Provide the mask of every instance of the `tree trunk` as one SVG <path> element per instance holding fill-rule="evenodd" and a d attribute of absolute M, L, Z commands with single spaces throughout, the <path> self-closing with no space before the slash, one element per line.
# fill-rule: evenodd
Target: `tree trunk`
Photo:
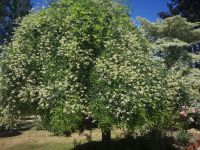
<path fill-rule="evenodd" d="M 109 144 L 111 141 L 111 131 L 109 130 L 105 131 L 103 131 L 102 134 L 102 142 L 106 144 Z"/>

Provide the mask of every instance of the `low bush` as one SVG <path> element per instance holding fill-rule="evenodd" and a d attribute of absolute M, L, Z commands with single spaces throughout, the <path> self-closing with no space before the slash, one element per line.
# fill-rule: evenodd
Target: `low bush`
<path fill-rule="evenodd" d="M 63 108 L 57 108 L 53 110 L 50 117 L 50 125 L 49 130 L 55 134 L 56 135 L 63 135 L 63 134 L 67 135 L 74 131 L 74 130 L 78 129 L 78 125 L 79 125 L 82 119 L 80 116 L 81 115 L 73 114 L 69 114 L 66 112 L 65 112 Z"/>
<path fill-rule="evenodd" d="M 189 141 L 191 137 L 191 135 L 185 130 L 181 130 L 177 133 L 176 137 L 176 141 L 177 139 L 178 144 L 182 145 L 186 145 Z"/>

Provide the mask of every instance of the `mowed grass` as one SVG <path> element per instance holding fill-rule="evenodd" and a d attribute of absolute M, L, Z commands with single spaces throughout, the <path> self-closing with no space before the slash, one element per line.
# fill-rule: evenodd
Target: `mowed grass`
<path fill-rule="evenodd" d="M 95 141 L 101 141 L 101 131 L 98 129 L 92 130 L 92 132 L 91 132 L 87 130 L 85 131 L 81 134 L 77 133 L 73 133 L 72 135 L 68 137 L 62 136 L 55 136 L 47 131 L 43 130 L 36 130 L 34 126 L 33 128 L 29 129 L 30 130 L 22 131 L 19 135 L 8 137 L 0 137 L 0 150 L 69 150 L 75 148 L 76 145 L 84 144 L 88 142 L 87 136 L 91 134 L 92 139 L 90 140 Z M 117 135 L 120 135 L 121 131 L 115 130 L 112 134 L 112 138 L 115 139 Z"/>
<path fill-rule="evenodd" d="M 73 145 L 72 144 L 56 143 L 46 143 L 44 144 L 21 144 L 20 146 L 20 144 L 7 149 L 8 150 L 68 150 L 73 149 Z"/>

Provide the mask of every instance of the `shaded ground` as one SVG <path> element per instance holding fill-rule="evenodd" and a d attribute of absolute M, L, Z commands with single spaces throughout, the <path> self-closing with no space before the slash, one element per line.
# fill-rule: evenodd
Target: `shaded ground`
<path fill-rule="evenodd" d="M 115 141 L 113 140 L 110 145 L 111 146 L 106 146 L 101 143 L 103 142 L 100 142 L 101 137 L 101 133 L 100 130 L 94 130 L 92 134 L 92 141 L 94 142 L 88 142 L 87 137 L 84 135 L 89 135 L 90 133 L 89 131 L 85 131 L 84 134 L 80 135 L 77 133 L 72 134 L 70 137 L 66 137 L 62 136 L 60 137 L 54 136 L 50 133 L 46 131 L 37 131 L 34 129 L 30 129 L 32 130 L 23 131 L 23 133 L 17 136 L 9 137 L 0 137 L 0 145 L 1 145 L 0 149 L 3 150 L 67 150 L 71 149 L 78 150 L 107 150 L 105 149 L 114 150 L 155 150 L 152 144 L 147 137 L 145 140 L 145 138 L 136 140 L 132 138 L 124 139 Z M 115 137 L 113 137 L 115 140 L 117 133 L 116 132 L 113 134 Z M 168 147 L 166 150 L 170 150 Z"/>
<path fill-rule="evenodd" d="M 100 130 L 96 129 L 91 132 L 87 130 L 83 133 L 82 134 L 74 133 L 70 136 L 69 137 L 61 136 L 55 136 L 51 133 L 48 132 L 44 130 L 40 130 L 38 131 L 34 125 L 32 120 L 28 120 L 21 124 L 18 131 L 11 135 L 11 134 L 3 132 L 0 132 L 0 150 L 67 150 L 72 149 L 75 147 L 74 146 L 86 143 L 91 140 L 94 141 L 100 141 L 101 139 L 101 134 Z M 113 134 L 113 138 L 120 134 L 120 131 L 115 130 Z"/>
<path fill-rule="evenodd" d="M 162 148 L 162 150 L 175 150 L 175 149 L 172 145 L 174 139 L 166 138 L 168 139 L 157 140 L 154 135 L 147 135 L 140 137 L 136 139 L 132 137 L 122 138 L 120 130 L 114 130 L 112 133 L 112 137 L 113 141 L 111 141 L 109 145 L 104 145 L 101 141 L 101 134 L 100 130 L 96 129 L 91 132 L 87 130 L 81 134 L 77 133 L 73 133 L 70 137 L 60 136 L 55 136 L 51 133 L 44 130 L 40 130 L 38 131 L 34 125 L 33 120 L 27 119 L 20 124 L 16 133 L 12 135 L 4 132 L 0 132 L 0 150 L 68 150 L 72 149 L 77 150 L 161 150 L 160 148 L 155 145 L 160 145 Z M 200 131 L 193 129 L 189 131 L 189 132 L 198 137 L 200 136 Z"/>
<path fill-rule="evenodd" d="M 101 138 L 101 134 L 100 130 L 94 130 L 92 133 L 92 139 L 88 138 L 86 138 L 90 136 L 90 131 L 86 131 L 82 134 L 80 135 L 77 133 L 72 134 L 70 137 L 66 137 L 62 136 L 61 137 L 55 136 L 52 134 L 46 131 L 38 131 L 33 128 L 31 130 L 23 131 L 21 135 L 10 137 L 0 137 L 0 145 L 1 145 L 0 149 L 3 150 L 68 150 L 72 149 L 77 150 L 108 150 L 106 149 L 113 150 L 155 150 L 154 144 L 152 144 L 152 142 L 148 137 L 135 140 L 134 138 L 129 138 L 118 140 L 113 140 L 110 144 L 110 146 L 106 146 L 100 142 Z M 120 135 L 120 131 L 115 131 L 112 138 L 115 139 L 117 135 Z M 170 150 L 171 148 L 170 149 L 166 147 L 166 150 Z M 91 142 L 87 142 L 91 140 L 93 141 Z"/>

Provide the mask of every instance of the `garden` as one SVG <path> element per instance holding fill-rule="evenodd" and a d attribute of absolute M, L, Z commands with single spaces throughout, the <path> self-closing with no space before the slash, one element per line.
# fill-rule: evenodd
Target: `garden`
<path fill-rule="evenodd" d="M 133 22 L 129 13 L 129 9 L 124 3 L 113 0 L 58 0 L 50 3 L 47 7 L 36 10 L 16 20 L 8 38 L 3 32 L 6 28 L 1 31 L 0 42 L 0 145 L 3 150 L 66 150 L 70 149 L 79 150 L 177 150 L 198 150 L 200 146 L 200 30 L 200 1 L 185 3 L 180 0 L 168 3 L 169 12 L 160 12 L 160 18 L 153 22 L 138 16 Z M 6 18 L 3 22 L 0 10 L 0 30 Z M 0 9 L 5 4 L 0 2 Z"/>

